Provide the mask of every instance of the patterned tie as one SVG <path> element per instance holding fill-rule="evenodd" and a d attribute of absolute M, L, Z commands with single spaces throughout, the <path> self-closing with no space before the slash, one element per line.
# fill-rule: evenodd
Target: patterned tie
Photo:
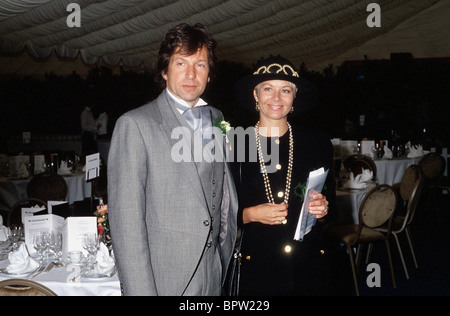
<path fill-rule="evenodd" d="M 211 134 L 206 135 L 207 128 L 210 132 L 212 126 L 211 113 L 209 107 L 207 106 L 190 107 L 188 108 L 175 102 L 176 107 L 183 111 L 182 115 L 193 130 L 196 135 L 201 139 L 204 146 L 211 141 Z"/>

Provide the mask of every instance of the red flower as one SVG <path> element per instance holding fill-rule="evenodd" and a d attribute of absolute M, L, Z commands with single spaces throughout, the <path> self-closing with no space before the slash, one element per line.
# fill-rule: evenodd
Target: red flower
<path fill-rule="evenodd" d="M 98 230 L 98 235 L 102 235 L 103 233 L 103 226 L 101 225 L 99 225 L 97 226 Z"/>

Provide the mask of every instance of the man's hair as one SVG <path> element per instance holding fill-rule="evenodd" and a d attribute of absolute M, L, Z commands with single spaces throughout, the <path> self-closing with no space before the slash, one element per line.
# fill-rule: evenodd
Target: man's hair
<path fill-rule="evenodd" d="M 167 33 L 160 47 L 158 55 L 158 65 L 159 74 L 156 79 L 162 89 L 166 88 L 166 83 L 161 74 L 168 71 L 170 57 L 180 49 L 180 54 L 193 55 L 201 48 L 206 47 L 208 53 L 209 73 L 209 77 L 212 78 L 214 74 L 217 58 L 215 52 L 217 44 L 216 42 L 208 32 L 205 26 L 199 23 L 192 26 L 186 23 L 182 23 L 171 29 Z"/>

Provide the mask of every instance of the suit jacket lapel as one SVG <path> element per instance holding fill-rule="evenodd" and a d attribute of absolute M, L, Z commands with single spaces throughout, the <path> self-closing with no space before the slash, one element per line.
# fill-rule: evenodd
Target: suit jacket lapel
<path fill-rule="evenodd" d="M 182 145 L 189 149 L 191 161 L 193 161 L 193 157 L 191 148 L 192 144 L 192 133 L 183 133 L 183 140 L 171 138 L 172 132 L 175 128 L 186 127 L 182 130 L 190 130 L 189 126 L 181 116 L 174 106 L 170 104 L 166 96 L 166 92 L 160 94 L 156 102 L 161 114 L 161 119 L 159 123 L 160 127 L 165 135 L 165 140 L 170 144 L 171 148 L 181 141 L 186 142 Z M 181 177 L 187 182 L 192 189 L 193 193 L 203 202 L 205 202 L 205 198 L 197 169 L 195 163 L 185 163 L 181 162 L 176 164 L 180 172 Z"/>

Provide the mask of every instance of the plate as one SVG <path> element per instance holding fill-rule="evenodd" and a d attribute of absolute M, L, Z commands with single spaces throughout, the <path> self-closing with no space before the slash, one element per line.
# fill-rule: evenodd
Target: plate
<path fill-rule="evenodd" d="M 10 273 L 7 271 L 7 267 L 5 268 L 0 269 L 0 274 L 2 274 L 4 276 L 15 278 L 23 278 L 28 276 L 33 273 L 37 271 L 41 266 L 39 265 L 38 267 L 32 270 L 25 273 Z"/>

